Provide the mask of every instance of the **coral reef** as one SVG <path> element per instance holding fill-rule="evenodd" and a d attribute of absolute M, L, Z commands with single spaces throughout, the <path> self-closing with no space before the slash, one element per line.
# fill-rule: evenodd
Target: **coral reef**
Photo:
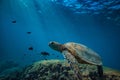
<path fill-rule="evenodd" d="M 33 64 L 29 66 L 24 69 L 23 70 L 22 72 L 18 72 L 10 75 L 9 76 L 0 78 L 0 80 L 77 80 L 76 76 L 72 70 L 71 71 L 70 65 L 66 62 L 68 61 L 62 60 L 42 60 L 44 61 L 40 61 L 36 62 Z M 83 80 L 100 80 L 97 73 L 97 69 L 96 66 L 88 65 L 84 65 L 80 64 L 79 67 L 82 74 Z M 104 80 L 119 80 L 120 78 L 120 72 L 114 70 L 106 67 L 104 67 Z M 11 75 L 17 76 L 12 78 L 11 78 Z"/>
<path fill-rule="evenodd" d="M 45 60 L 47 61 L 43 61 L 37 62 L 27 68 L 26 69 L 23 74 L 22 77 L 23 80 L 37 80 L 35 79 L 40 80 L 76 80 L 76 77 L 74 77 L 73 72 L 73 70 L 72 72 L 68 64 L 65 64 L 64 61 L 56 60 Z"/>

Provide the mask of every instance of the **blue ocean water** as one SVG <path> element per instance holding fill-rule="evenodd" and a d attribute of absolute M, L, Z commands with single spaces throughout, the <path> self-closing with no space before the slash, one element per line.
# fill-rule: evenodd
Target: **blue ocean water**
<path fill-rule="evenodd" d="M 63 44 L 69 42 L 74 42 L 83 44 L 89 47 L 98 53 L 102 58 L 104 66 L 107 66 L 116 69 L 120 70 L 120 66 L 119 62 L 120 56 L 120 24 L 120 9 L 119 0 L 108 0 L 110 1 L 102 0 L 0 0 L 0 64 L 3 62 L 8 62 L 8 63 L 12 61 L 22 66 L 30 64 L 36 61 L 47 59 L 64 59 L 61 53 L 55 51 L 51 49 L 47 44 L 51 41 L 55 41 L 59 42 Z M 50 54 L 49 56 L 44 56 L 40 54 L 44 51 Z"/>

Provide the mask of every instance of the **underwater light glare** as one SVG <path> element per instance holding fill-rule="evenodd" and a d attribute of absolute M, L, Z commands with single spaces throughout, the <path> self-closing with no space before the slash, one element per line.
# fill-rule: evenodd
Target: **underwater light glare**
<path fill-rule="evenodd" d="M 22 2 L 25 7 L 28 7 L 27 3 L 23 0 L 20 0 L 20 2 Z"/>

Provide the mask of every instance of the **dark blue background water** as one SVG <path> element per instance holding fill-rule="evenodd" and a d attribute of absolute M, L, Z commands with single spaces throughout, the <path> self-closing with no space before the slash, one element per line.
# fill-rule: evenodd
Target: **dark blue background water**
<path fill-rule="evenodd" d="M 100 13 L 96 15 L 94 13 L 95 11 L 85 14 L 84 13 L 86 12 L 73 12 L 76 11 L 69 8 L 71 7 L 66 7 L 65 8 L 66 4 L 63 5 L 54 3 L 49 0 L 0 0 L 0 62 L 5 61 L 14 61 L 21 65 L 25 65 L 39 60 L 43 60 L 44 58 L 40 53 L 41 51 L 45 51 L 50 53 L 50 56 L 47 56 L 47 59 L 63 59 L 62 55 L 59 53 L 49 48 L 48 43 L 51 41 L 57 41 L 61 43 L 72 42 L 70 41 L 74 42 L 81 43 L 93 49 L 94 50 L 102 57 L 104 65 L 107 66 L 120 70 L 120 66 L 119 62 L 120 56 L 120 23 L 116 22 L 115 24 L 115 20 L 110 18 L 114 18 L 114 15 L 118 15 L 118 19 L 120 22 L 120 17 L 117 13 L 106 17 L 105 14 L 107 13 Z M 29 47 L 33 46 L 33 50 L 28 50 Z M 27 32 L 31 32 L 31 34 L 27 34 Z M 16 21 L 15 23 L 13 22 Z M 56 55 L 51 55 L 54 54 Z"/>

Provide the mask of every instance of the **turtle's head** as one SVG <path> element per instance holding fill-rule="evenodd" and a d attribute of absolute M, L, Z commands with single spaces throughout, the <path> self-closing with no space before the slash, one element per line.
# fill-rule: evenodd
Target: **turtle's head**
<path fill-rule="evenodd" d="M 49 47 L 57 51 L 62 52 L 63 45 L 57 42 L 53 41 L 49 42 Z"/>

